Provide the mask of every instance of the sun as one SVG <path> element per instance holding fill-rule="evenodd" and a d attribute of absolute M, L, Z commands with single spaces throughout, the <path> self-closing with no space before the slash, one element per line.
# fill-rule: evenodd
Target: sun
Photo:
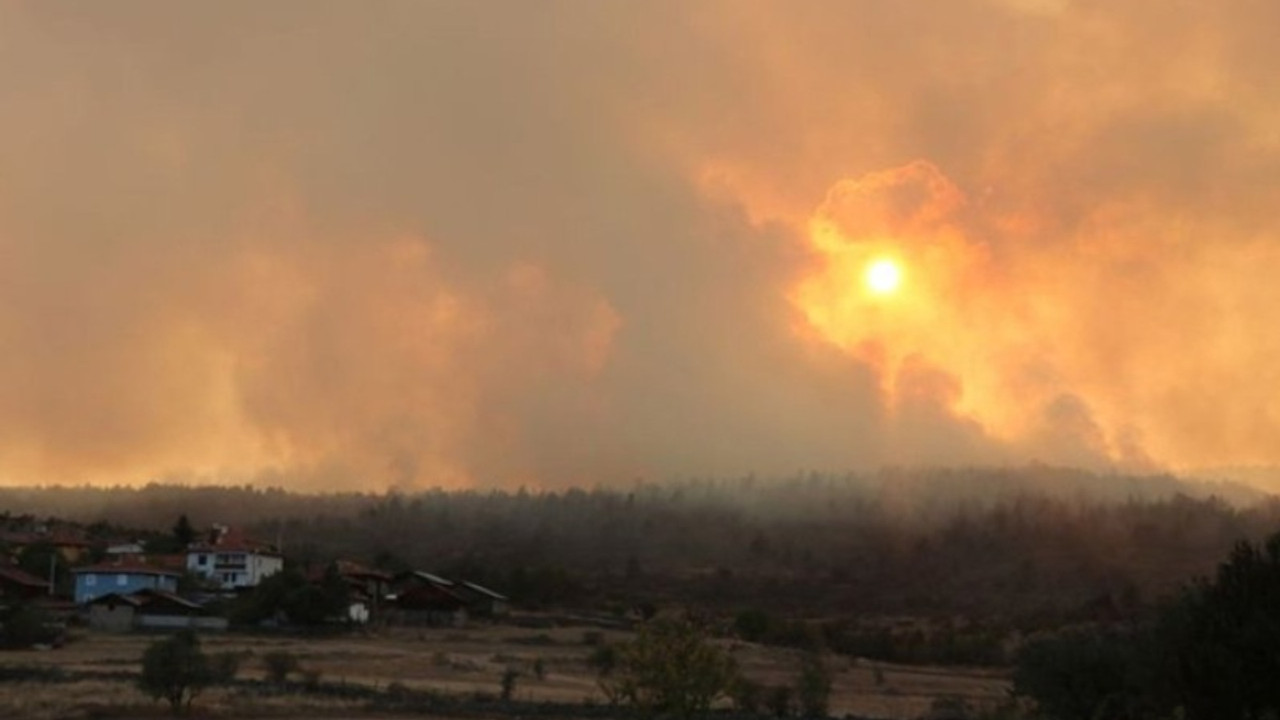
<path fill-rule="evenodd" d="M 901 286 L 903 274 L 899 264 L 891 258 L 879 258 L 867 265 L 863 278 L 866 288 L 872 293 L 878 295 L 889 295 L 895 293 Z"/>

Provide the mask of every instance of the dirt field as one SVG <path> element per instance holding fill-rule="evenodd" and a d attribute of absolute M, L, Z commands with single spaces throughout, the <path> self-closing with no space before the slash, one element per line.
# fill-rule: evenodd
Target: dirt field
<path fill-rule="evenodd" d="M 503 673 L 509 668 L 519 671 L 514 697 L 524 700 L 551 700 L 569 703 L 604 702 L 586 659 L 600 633 L 608 640 L 625 639 L 625 633 L 580 627 L 539 630 L 500 625 L 450 629 L 397 630 L 384 633 L 309 640 L 227 634 L 204 637 L 206 651 L 240 651 L 246 655 L 239 677 L 262 677 L 262 655 L 281 649 L 297 655 L 303 669 L 319 673 L 325 682 L 343 682 L 385 688 L 394 682 L 415 689 L 498 696 Z M 834 658 L 835 681 L 830 710 L 833 716 L 854 715 L 895 720 L 925 717 L 935 705 L 964 703 L 973 708 L 988 706 L 1004 698 L 1009 684 L 1000 674 L 992 671 L 902 666 Z M 152 714 L 151 703 L 125 681 L 104 679 L 59 684 L 11 683 L 0 687 L 0 717 L 60 718 L 84 717 L 105 706 L 135 706 L 140 714 Z M 0 652 L 0 665 L 45 665 L 88 672 L 136 671 L 144 649 L 156 636 L 81 632 L 75 640 L 59 650 Z M 275 698 L 276 707 L 239 708 L 225 692 L 211 691 L 197 702 L 207 715 L 241 718 L 241 714 L 358 716 L 358 702 L 344 708 L 341 702 L 323 698 L 323 708 L 296 704 L 310 702 L 304 697 Z M 797 675 L 798 657 L 792 652 L 742 643 L 726 644 L 746 675 L 766 685 L 791 685 Z M 539 659 L 544 673 L 539 679 L 535 671 Z"/>

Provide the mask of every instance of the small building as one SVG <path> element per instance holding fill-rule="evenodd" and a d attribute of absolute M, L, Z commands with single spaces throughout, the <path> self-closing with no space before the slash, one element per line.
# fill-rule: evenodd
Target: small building
<path fill-rule="evenodd" d="M 137 609 L 142 605 L 142 601 L 129 594 L 123 594 L 112 592 L 95 598 L 87 602 L 88 616 L 88 623 L 91 628 L 111 632 L 125 632 L 133 629 L 135 622 Z"/>
<path fill-rule="evenodd" d="M 143 544 L 137 541 L 131 541 L 111 544 L 106 547 L 105 552 L 106 556 L 112 560 L 119 560 L 123 562 L 139 561 L 146 556 L 146 550 Z"/>
<path fill-rule="evenodd" d="M 211 580 L 223 590 L 232 591 L 256 586 L 265 578 L 283 570 L 284 564 L 283 556 L 274 546 L 249 539 L 236 529 L 216 525 L 207 540 L 194 543 L 188 548 L 186 555 L 186 566 L 187 570 Z"/>
<path fill-rule="evenodd" d="M 71 569 L 75 579 L 74 588 L 74 599 L 77 604 L 84 604 L 106 594 L 129 594 L 145 589 L 156 589 L 176 592 L 179 573 L 147 565 L 123 564 L 102 564 Z"/>
<path fill-rule="evenodd" d="M 406 588 L 387 598 L 386 615 L 390 623 L 400 625 L 449 627 L 463 627 L 468 619 L 466 604 L 462 599 L 448 589 L 431 584 L 418 584 Z"/>
<path fill-rule="evenodd" d="M 70 563 L 78 562 L 89 552 L 90 544 L 81 537 L 69 532 L 49 532 L 45 530 L 40 532 L 16 532 L 12 531 L 0 532 L 0 543 L 16 558 L 24 549 L 34 546 L 47 546 L 55 549 L 63 562 Z"/>
<path fill-rule="evenodd" d="M 315 569 L 308 574 L 308 581 L 320 584 L 331 569 L 336 572 L 346 586 L 349 600 L 349 607 L 344 621 L 359 624 L 382 621 L 383 617 L 382 609 L 390 589 L 393 578 L 391 574 L 347 560 L 337 560 L 330 566 Z"/>
<path fill-rule="evenodd" d="M 5 603 L 17 601 L 25 601 L 49 595 L 49 582 L 13 566 L 0 566 L 0 601 Z"/>
<path fill-rule="evenodd" d="M 452 592 L 463 600 L 471 613 L 479 617 L 495 617 L 509 615 L 510 607 L 510 601 L 506 596 L 478 584 L 466 581 L 462 581 L 453 585 Z"/>
<path fill-rule="evenodd" d="M 145 589 L 131 594 L 111 593 L 99 597 L 87 603 L 89 624 L 92 628 L 112 632 L 125 632 L 137 629 L 146 630 L 174 630 L 178 629 L 225 630 L 229 624 L 226 618 L 209 615 L 204 606 L 164 590 Z"/>

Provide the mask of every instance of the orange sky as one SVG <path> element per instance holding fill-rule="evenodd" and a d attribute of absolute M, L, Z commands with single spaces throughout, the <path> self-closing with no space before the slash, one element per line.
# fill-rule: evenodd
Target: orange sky
<path fill-rule="evenodd" d="M 1280 52 L 1272 38 L 1280 7 L 1268 2 L 1205 3 L 1083 0 L 470 2 L 81 3 L 14 0 L 0 7 L 0 484 L 232 480 L 326 489 L 621 482 L 638 478 L 874 468 L 883 464 L 1056 463 L 1137 470 L 1280 464 L 1276 314 L 1280 311 Z M 866 284 L 869 264 L 890 259 L 899 284 L 879 293 Z"/>

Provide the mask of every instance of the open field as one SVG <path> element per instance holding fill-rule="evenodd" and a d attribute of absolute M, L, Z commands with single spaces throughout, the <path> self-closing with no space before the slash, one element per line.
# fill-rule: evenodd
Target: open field
<path fill-rule="evenodd" d="M 303 670 L 318 674 L 325 683 L 343 683 L 387 690 L 394 682 L 412 690 L 433 691 L 468 697 L 498 697 L 503 673 L 512 668 L 520 673 L 513 696 L 517 700 L 599 706 L 606 702 L 586 661 L 596 642 L 626 639 L 627 632 L 579 627 L 532 629 L 497 624 L 456 629 L 398 629 L 381 633 L 312 639 L 230 634 L 204 637 L 207 652 L 235 651 L 244 655 L 239 678 L 263 678 L 262 656 L 276 650 L 296 654 Z M 10 683 L 0 695 L 0 716 L 42 718 L 83 717 L 102 712 L 106 707 L 133 708 L 134 714 L 154 714 L 160 711 L 119 673 L 137 673 L 143 650 L 156 636 L 83 632 L 63 648 L 48 651 L 0 652 L 0 666 L 55 667 L 91 678 L 69 683 Z M 964 703 L 973 708 L 990 706 L 1006 696 L 1008 681 L 997 671 L 891 665 L 833 657 L 835 680 L 830 714 L 902 720 L 927 716 L 935 703 Z M 227 717 L 319 715 L 353 717 L 364 714 L 360 702 L 301 694 L 244 700 L 231 691 L 211 690 L 197 701 L 204 714 Z M 798 657 L 794 652 L 744 643 L 725 643 L 746 675 L 766 686 L 791 685 L 797 675 Z"/>

